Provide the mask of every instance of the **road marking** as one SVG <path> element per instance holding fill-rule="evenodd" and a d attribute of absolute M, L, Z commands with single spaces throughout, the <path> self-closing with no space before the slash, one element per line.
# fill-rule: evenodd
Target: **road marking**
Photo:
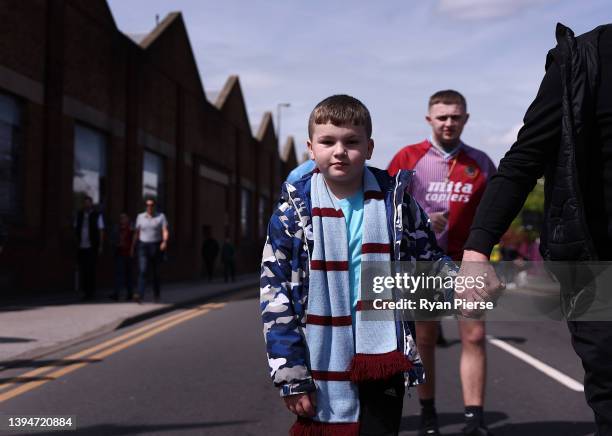
<path fill-rule="evenodd" d="M 188 320 L 207 313 L 214 309 L 222 308 L 226 303 L 209 303 L 176 315 L 170 316 L 147 325 L 87 349 L 64 358 L 61 360 L 71 360 L 86 357 L 92 361 L 73 363 L 45 375 L 45 379 L 25 383 L 14 389 L 6 390 L 0 394 L 0 403 L 29 391 L 92 363 L 103 359 L 111 355 L 145 340 Z M 55 364 L 40 368 L 18 376 L 16 378 L 29 377 L 48 372 L 61 365 Z M 19 382 L 14 380 L 3 387 L 11 387 Z M 126 342 L 121 342 L 128 339 Z"/>
<path fill-rule="evenodd" d="M 537 369 L 561 384 L 574 391 L 579 392 L 584 392 L 584 388 L 583 384 L 564 374 L 558 370 L 539 360 L 502 340 L 495 338 L 491 336 L 487 336 L 488 341 L 492 344 L 514 356 Z"/>
<path fill-rule="evenodd" d="M 94 353 L 100 350 L 137 335 L 149 330 L 157 326 L 184 316 L 195 311 L 200 310 L 199 307 L 175 314 L 145 325 L 136 329 L 99 344 L 58 360 L 58 363 L 68 360 L 75 360 L 83 358 L 90 354 Z M 50 364 L 45 366 L 44 366 L 19 375 L 14 380 L 18 378 L 27 378 L 36 376 L 46 372 L 56 367 L 63 366 L 59 364 Z M 9 380 L 0 386 L 0 390 L 5 390 L 9 387 L 18 383 L 18 381 Z"/>

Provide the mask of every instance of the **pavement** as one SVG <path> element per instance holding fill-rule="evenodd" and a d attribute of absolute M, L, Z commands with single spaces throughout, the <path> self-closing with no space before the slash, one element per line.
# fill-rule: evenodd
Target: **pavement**
<path fill-rule="evenodd" d="M 114 301 L 107 297 L 112 291 L 99 290 L 98 298 L 92 301 L 82 302 L 74 293 L 49 297 L 27 297 L 22 299 L 16 298 L 0 307 L 0 369 L 11 367 L 21 360 L 35 359 L 108 333 L 112 331 L 173 310 L 180 307 L 203 302 L 245 288 L 258 286 L 259 274 L 250 274 L 237 277 L 235 282 L 226 283 L 219 280 L 176 283 L 163 286 L 160 302 L 153 302 L 150 291 L 142 303 L 127 301 Z"/>

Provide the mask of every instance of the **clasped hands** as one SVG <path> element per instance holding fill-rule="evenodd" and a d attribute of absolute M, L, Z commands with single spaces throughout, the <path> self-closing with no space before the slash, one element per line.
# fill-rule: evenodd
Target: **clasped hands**
<path fill-rule="evenodd" d="M 465 250 L 463 255 L 462 262 L 457 278 L 462 277 L 461 283 L 471 283 L 470 286 L 465 285 L 462 292 L 455 290 L 455 300 L 461 299 L 469 304 L 460 305 L 460 313 L 463 317 L 470 318 L 480 318 L 484 314 L 484 310 L 470 308 L 481 306 L 478 304 L 470 304 L 468 303 L 492 302 L 496 302 L 506 287 L 499 279 L 487 256 L 478 252 L 471 250 Z M 465 277 L 480 277 L 481 280 L 466 281 Z M 484 287 L 476 285 L 484 281 Z"/>

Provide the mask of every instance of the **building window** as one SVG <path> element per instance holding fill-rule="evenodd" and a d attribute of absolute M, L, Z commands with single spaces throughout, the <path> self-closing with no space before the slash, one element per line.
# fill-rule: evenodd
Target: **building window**
<path fill-rule="evenodd" d="M 143 178 L 142 182 L 143 188 L 143 198 L 155 198 L 156 200 L 158 210 L 162 210 L 165 206 L 165 182 L 164 159 L 162 156 L 146 150 L 145 149 L 143 159 Z"/>
<path fill-rule="evenodd" d="M 73 188 L 74 205 L 76 209 L 80 208 L 83 202 L 83 198 L 87 196 L 91 197 L 95 205 L 103 205 L 106 199 L 107 159 L 107 136 L 101 132 L 82 125 L 76 124 L 74 134 L 74 165 Z"/>
<path fill-rule="evenodd" d="M 258 203 L 258 218 L 259 222 L 258 229 L 258 235 L 260 239 L 266 238 L 266 233 L 267 229 L 266 227 L 268 218 L 266 211 L 268 200 L 265 196 L 260 196 Z"/>
<path fill-rule="evenodd" d="M 240 223 L 241 233 L 242 237 L 247 239 L 252 235 L 250 235 L 252 215 L 251 204 L 251 192 L 247 189 L 243 188 L 241 191 L 241 202 Z"/>
<path fill-rule="evenodd" d="M 17 217 L 21 212 L 21 197 L 20 171 L 21 139 L 21 106 L 18 100 L 6 94 L 0 94 L 0 216 Z"/>

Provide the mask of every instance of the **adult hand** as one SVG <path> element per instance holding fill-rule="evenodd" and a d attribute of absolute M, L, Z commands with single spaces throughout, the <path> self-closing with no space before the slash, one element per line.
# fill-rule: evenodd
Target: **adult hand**
<path fill-rule="evenodd" d="M 487 256 L 481 253 L 471 250 L 464 251 L 460 269 L 456 279 L 457 283 L 466 283 L 465 288 L 462 292 L 456 290 L 454 298 L 464 300 L 468 303 L 489 302 L 495 302 L 499 297 L 505 288 L 505 286 L 499 279 Z M 464 317 L 473 318 L 480 318 L 483 314 L 485 310 L 465 308 L 465 305 L 460 305 L 460 312 Z M 466 277 L 472 277 L 474 280 L 466 281 Z M 477 284 L 484 282 L 484 287 Z"/>
<path fill-rule="evenodd" d="M 309 392 L 311 393 L 306 393 L 287 396 L 283 397 L 286 407 L 293 413 L 299 416 L 304 417 L 311 417 L 315 416 L 316 412 L 316 392 Z"/>
<path fill-rule="evenodd" d="M 100 256 L 103 252 L 103 247 L 101 244 L 98 249 L 98 253 Z"/>
<path fill-rule="evenodd" d="M 162 252 L 166 250 L 167 246 L 167 242 L 166 241 L 162 241 L 160 245 L 160 249 Z"/>
<path fill-rule="evenodd" d="M 443 232 L 447 225 L 448 221 L 448 212 L 434 212 L 428 215 L 431 222 L 432 228 L 435 233 L 439 233 Z"/>

